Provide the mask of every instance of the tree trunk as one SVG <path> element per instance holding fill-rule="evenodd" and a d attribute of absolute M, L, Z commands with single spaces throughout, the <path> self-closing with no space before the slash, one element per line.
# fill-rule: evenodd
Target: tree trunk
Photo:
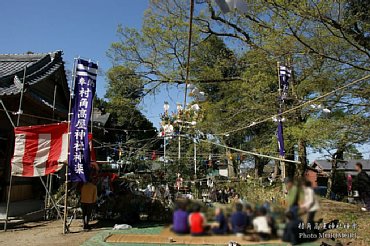
<path fill-rule="evenodd" d="M 298 142 L 298 159 L 300 163 L 301 164 L 297 164 L 297 169 L 295 175 L 295 176 L 299 178 L 304 176 L 307 166 L 307 155 L 306 144 L 305 140 L 301 139 L 299 139 Z"/>
<path fill-rule="evenodd" d="M 331 195 L 333 181 L 333 177 L 334 177 L 336 171 L 337 161 L 336 159 L 332 159 L 332 168 L 329 175 L 327 183 L 327 189 L 326 198 L 329 199 L 330 199 Z"/>
<path fill-rule="evenodd" d="M 262 177 L 264 170 L 264 166 L 269 163 L 269 159 L 258 157 L 260 156 L 256 156 L 254 157 L 255 159 L 255 178 L 257 178 Z"/>
<path fill-rule="evenodd" d="M 226 149 L 227 163 L 228 176 L 229 178 L 234 177 L 235 177 L 234 168 L 233 160 L 229 158 L 231 155 L 231 151 L 230 153 L 229 149 Z"/>
<path fill-rule="evenodd" d="M 295 174 L 296 168 L 296 167 L 295 163 L 287 162 L 285 162 L 286 172 L 286 177 L 293 178 Z M 294 147 L 291 148 L 286 150 L 286 159 L 290 160 L 294 160 Z"/>
<path fill-rule="evenodd" d="M 335 177 L 338 165 L 338 162 L 342 161 L 344 156 L 344 146 L 341 146 L 332 157 L 332 168 L 329 175 L 327 185 L 327 189 L 326 198 L 328 198 L 328 200 L 331 196 L 334 179 L 334 177 Z"/>
<path fill-rule="evenodd" d="M 276 160 L 274 162 L 274 170 L 273 177 L 275 180 L 280 173 L 281 175 L 281 171 L 279 165 L 280 167 L 280 161 Z"/>
<path fill-rule="evenodd" d="M 233 163 L 233 167 L 234 175 L 237 177 L 239 177 L 240 172 L 240 168 L 241 162 L 240 160 L 235 160 Z"/>
<path fill-rule="evenodd" d="M 263 166 L 261 167 L 262 164 L 261 159 L 261 158 L 257 156 L 254 157 L 255 161 L 255 165 L 254 169 L 255 173 L 255 178 L 258 178 L 262 176 L 263 170 Z"/>

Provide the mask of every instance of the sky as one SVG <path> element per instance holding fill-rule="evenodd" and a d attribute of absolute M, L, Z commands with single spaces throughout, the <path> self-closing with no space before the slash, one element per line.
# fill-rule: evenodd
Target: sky
<path fill-rule="evenodd" d="M 0 5 L 0 54 L 23 53 L 30 51 L 37 53 L 45 53 L 63 49 L 63 57 L 66 64 L 66 69 L 72 70 L 73 59 L 78 56 L 98 62 L 102 76 L 98 76 L 97 85 L 97 96 L 101 98 L 105 96 L 106 84 L 104 74 L 111 66 L 111 62 L 106 55 L 111 43 L 117 40 L 116 31 L 119 24 L 129 27 L 140 28 L 144 12 L 148 6 L 148 0 L 108 0 L 104 1 L 98 0 L 83 1 L 79 0 L 65 0 L 61 1 L 53 0 L 1 0 Z M 183 102 L 183 88 L 172 87 L 174 88 L 164 89 L 155 96 L 146 97 L 140 105 L 143 113 L 153 122 L 155 127 L 159 127 L 159 115 L 163 110 L 163 102 L 168 100 L 174 110 L 176 102 Z"/>
<path fill-rule="evenodd" d="M 117 40 L 116 31 L 118 25 L 136 28 L 141 28 L 143 14 L 148 5 L 148 0 L 91 0 L 87 1 L 77 0 L 7 0 L 0 0 L 0 54 L 24 53 L 30 51 L 37 53 L 45 53 L 60 50 L 64 52 L 63 58 L 66 63 L 66 69 L 72 70 L 73 59 L 78 56 L 98 62 L 103 75 L 98 77 L 97 84 L 97 97 L 104 97 L 106 86 L 104 74 L 111 66 L 111 62 L 106 55 L 111 43 Z M 146 97 L 140 106 L 143 113 L 153 122 L 155 127 L 159 127 L 159 115 L 163 110 L 163 101 L 168 101 L 172 110 L 176 108 L 176 102 L 183 102 L 184 87 L 173 87 L 162 89 L 157 95 Z M 309 154 L 309 159 L 313 160 L 320 155 Z"/>
<path fill-rule="evenodd" d="M 142 0 L 131 1 L 127 0 L 106 0 L 108 1 L 94 0 L 85 1 L 79 0 L 65 0 L 61 1 L 53 0 L 1 0 L 0 5 L 1 14 L 0 17 L 0 53 L 23 53 L 30 51 L 37 53 L 45 53 L 57 50 L 63 50 L 66 64 L 66 68 L 72 70 L 73 59 L 79 56 L 83 58 L 91 59 L 98 62 L 100 68 L 104 73 L 111 65 L 110 61 L 105 54 L 109 48 L 111 43 L 117 40 L 116 31 L 118 24 L 122 24 L 131 27 L 140 28 L 143 14 L 148 5 L 148 0 Z M 99 76 L 97 83 L 97 93 L 100 98 L 105 95 L 105 77 Z"/>

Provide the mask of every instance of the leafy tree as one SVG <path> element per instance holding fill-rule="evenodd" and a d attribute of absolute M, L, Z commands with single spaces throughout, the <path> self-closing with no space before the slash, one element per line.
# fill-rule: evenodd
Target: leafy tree
<path fill-rule="evenodd" d="M 294 65 L 294 72 L 292 98 L 287 104 L 288 109 L 296 106 L 312 98 L 330 91 L 341 86 L 354 78 L 363 76 L 363 71 L 369 71 L 368 61 L 369 55 L 367 32 L 363 28 L 369 25 L 368 20 L 365 16 L 368 10 L 356 1 L 339 1 L 334 2 L 326 1 L 248 1 L 249 7 L 245 14 L 234 13 L 225 15 L 219 14 L 213 4 L 209 0 L 208 7 L 209 14 L 199 18 L 199 23 L 203 32 L 239 40 L 253 50 L 259 50 L 265 53 L 271 59 Z M 317 112 L 305 113 L 306 109 L 299 109 L 292 114 L 294 120 L 288 124 L 286 131 L 288 139 L 295 140 L 298 151 L 298 157 L 301 163 L 298 167 L 298 175 L 303 174 L 307 162 L 306 147 L 310 144 L 308 140 L 311 132 L 305 129 L 305 124 L 311 117 L 318 118 L 324 116 Z M 354 87 L 353 93 L 336 94 L 322 100 L 333 108 L 343 106 L 342 100 L 351 105 L 357 98 L 353 95 L 361 92 Z M 362 83 L 360 87 L 368 89 L 368 84 Z M 367 97 L 362 94 L 362 100 Z"/>
<path fill-rule="evenodd" d="M 145 155 L 150 156 L 151 154 L 151 149 L 158 147 L 158 141 L 156 138 L 156 131 L 152 124 L 141 112 L 139 106 L 141 98 L 144 93 L 144 84 L 140 77 L 136 76 L 132 70 L 123 66 L 113 66 L 107 73 L 108 86 L 105 97 L 107 98 L 107 101 L 101 101 L 100 104 L 104 107 L 106 111 L 111 113 L 113 124 L 113 129 L 109 129 L 113 134 L 110 141 L 117 144 L 116 149 L 120 146 L 123 151 L 123 155 L 129 158 Z"/>
<path fill-rule="evenodd" d="M 252 47 L 259 48 L 272 35 L 275 40 L 281 44 L 287 39 L 291 39 L 295 41 L 299 44 L 301 49 L 299 52 L 314 55 L 318 57 L 339 63 L 343 65 L 367 71 L 370 70 L 368 63 L 369 55 L 369 44 L 370 42 L 368 30 L 370 25 L 368 16 L 369 10 L 365 7 L 367 2 L 353 0 L 327 1 L 317 1 L 313 0 L 301 1 L 291 1 L 269 0 L 267 1 L 247 1 L 248 5 L 247 13 L 221 15 L 217 12 L 216 7 L 211 1 L 207 2 L 209 13 L 208 18 L 202 19 L 203 27 L 204 32 L 216 34 L 222 36 L 226 36 L 238 39 Z M 296 50 L 287 50 L 283 48 L 285 52 L 293 53 Z M 346 55 L 339 51 L 345 51 Z"/>
<path fill-rule="evenodd" d="M 271 154 L 271 146 L 276 152 L 276 142 L 274 136 L 276 130 L 272 121 L 241 132 L 238 134 L 227 134 L 227 130 L 232 126 L 234 127 L 240 124 L 245 124 L 246 120 L 258 118 L 261 113 L 272 114 L 276 112 L 277 83 L 272 79 L 276 77 L 269 67 L 272 63 L 267 63 L 267 66 L 249 66 L 251 60 L 255 61 L 261 54 L 257 51 L 251 51 L 244 55 L 243 59 L 238 59 L 222 40 L 214 35 L 211 35 L 200 43 L 194 50 L 194 59 L 192 65 L 193 69 L 192 73 L 197 81 L 212 80 L 217 81 L 208 83 L 200 82 L 195 84 L 207 94 L 207 101 L 201 104 L 205 116 L 201 128 L 217 137 L 217 140 L 228 146 L 236 146 L 253 151 L 261 153 L 267 153 Z M 263 166 L 267 164 L 269 160 L 255 156 L 256 172 L 256 176 L 262 175 L 263 171 Z M 229 161 L 230 171 L 236 173 L 238 169 L 236 160 Z M 225 152 L 226 158 L 232 154 L 228 151 Z M 235 81 L 228 81 L 229 78 L 235 78 Z"/>
<path fill-rule="evenodd" d="M 359 160 L 364 158 L 363 154 L 353 145 L 347 148 L 347 152 L 344 153 L 344 159 L 347 160 Z"/>
<path fill-rule="evenodd" d="M 332 162 L 332 167 L 328 182 L 327 197 L 329 197 L 334 186 L 334 179 L 336 175 L 338 165 L 345 160 L 345 153 L 353 151 L 355 145 L 365 143 L 370 139 L 368 137 L 370 133 L 367 126 L 370 124 L 369 118 L 359 114 L 350 115 L 349 112 L 344 113 L 343 111 L 334 111 L 329 118 L 312 121 L 312 120 L 307 123 L 307 127 L 311 133 L 310 135 L 312 146 L 319 149 L 326 149 L 330 155 Z M 312 130 L 314 129 L 321 129 L 318 131 Z"/>
<path fill-rule="evenodd" d="M 122 65 L 132 70 L 137 77 L 141 78 L 147 89 L 146 94 L 156 91 L 161 85 L 171 83 L 181 84 L 185 82 L 185 75 L 188 31 L 189 26 L 187 19 L 188 7 L 186 2 L 182 1 L 176 1 L 166 0 L 164 1 L 151 1 L 150 7 L 146 10 L 141 30 L 137 30 L 132 28 L 125 28 L 120 25 L 117 31 L 119 41 L 112 43 L 111 47 L 108 52 L 108 55 L 116 65 Z M 195 44 L 199 38 L 199 33 L 195 26 L 193 38 Z"/>
<path fill-rule="evenodd" d="M 297 175 L 302 175 L 307 165 L 307 147 L 336 149 L 338 153 L 334 157 L 339 160 L 345 148 L 356 143 L 368 142 L 368 130 L 355 121 L 368 124 L 370 84 L 362 82 L 324 97 L 315 103 L 322 106 L 314 109 L 309 105 L 300 108 L 301 104 L 331 91 L 365 75 L 369 71 L 368 26 L 367 9 L 358 1 L 282 1 L 278 0 L 258 1 L 247 1 L 249 8 L 246 14 L 233 13 L 225 15 L 220 14 L 211 0 L 196 7 L 193 40 L 192 44 L 193 56 L 190 64 L 186 64 L 186 55 L 188 31 L 188 6 L 186 2 L 178 0 L 153 1 L 144 17 L 143 26 L 141 31 L 119 27 L 118 31 L 119 41 L 112 44 L 109 54 L 116 66 L 133 81 L 135 95 L 138 88 L 144 88 L 135 100 L 148 93 L 154 92 L 163 85 L 171 83 L 183 84 L 186 65 L 191 65 L 191 81 L 207 94 L 207 100 L 201 104 L 205 114 L 204 120 L 199 127 L 205 132 L 211 133 L 215 140 L 229 146 L 236 146 L 266 154 L 277 155 L 275 134 L 276 126 L 269 117 L 277 114 L 277 103 L 278 91 L 276 61 L 293 66 L 293 76 L 291 80 L 290 96 L 284 106 L 284 110 L 289 110 L 289 114 L 285 114 L 285 131 L 287 158 L 292 159 L 298 158 L 301 164 L 296 166 L 290 165 Z M 117 109 L 128 103 L 118 97 L 116 99 Z M 321 110 L 325 107 L 329 107 L 332 113 L 328 114 Z M 264 123 L 254 125 L 253 122 L 260 120 Z M 230 151 L 226 151 L 225 156 L 230 156 Z M 125 96 L 128 87 L 123 88 Z"/>

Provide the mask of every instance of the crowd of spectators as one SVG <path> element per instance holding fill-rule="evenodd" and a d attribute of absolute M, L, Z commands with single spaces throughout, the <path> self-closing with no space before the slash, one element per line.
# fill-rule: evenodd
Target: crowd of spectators
<path fill-rule="evenodd" d="M 172 231 L 178 234 L 190 234 L 194 236 L 209 235 L 219 235 L 234 234 L 242 236 L 243 235 L 250 234 L 260 240 L 268 240 L 276 236 L 275 222 L 272 216 L 268 213 L 268 209 L 264 206 L 254 209 L 248 204 L 243 205 L 242 203 L 236 201 L 233 205 L 233 211 L 228 217 L 220 206 L 214 209 L 214 217 L 211 223 L 208 223 L 205 215 L 201 211 L 201 207 L 197 202 L 190 206 L 189 207 L 186 201 L 179 201 L 173 215 L 173 222 Z"/>
<path fill-rule="evenodd" d="M 278 233 L 277 223 L 274 215 L 268 202 L 255 207 L 241 199 L 240 195 L 230 189 L 213 190 L 213 198 L 220 204 L 214 208 L 214 216 L 208 224 L 206 216 L 202 213 L 200 203 L 189 204 L 186 200 L 177 202 L 177 207 L 173 215 L 173 224 L 172 231 L 178 234 L 190 234 L 194 236 L 211 235 L 220 235 L 233 234 L 239 236 L 247 235 L 254 241 L 264 241 L 277 238 L 279 234 L 283 241 L 288 242 L 294 245 L 306 241 L 299 236 L 303 233 L 319 233 L 319 231 L 309 230 L 302 230 L 302 224 L 309 225 L 307 226 L 313 228 L 315 223 L 315 216 L 319 208 L 319 201 L 314 192 L 309 181 L 296 181 L 288 178 L 285 183 L 286 191 L 286 202 L 287 208 L 282 222 L 286 222 L 282 230 Z M 230 206 L 222 203 L 227 203 L 233 206 L 233 211 L 225 213 L 224 209 Z M 301 219 L 304 214 L 306 218 L 306 222 Z"/>

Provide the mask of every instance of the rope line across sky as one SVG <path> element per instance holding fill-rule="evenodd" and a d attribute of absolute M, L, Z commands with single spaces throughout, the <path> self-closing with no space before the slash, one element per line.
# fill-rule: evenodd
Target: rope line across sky
<path fill-rule="evenodd" d="M 235 132 L 243 130 L 268 121 L 279 116 L 285 115 L 305 106 L 309 105 L 319 100 L 346 88 L 356 84 L 370 78 L 370 74 L 364 77 L 353 81 L 347 84 L 337 88 L 329 92 L 315 98 L 307 101 L 303 103 L 292 108 L 282 112 L 279 114 L 275 114 L 261 120 L 253 121 L 249 124 L 245 126 L 241 127 L 228 131 L 221 133 L 217 133 L 213 135 L 219 136 L 223 136 L 228 135 Z"/>
<path fill-rule="evenodd" d="M 370 78 L 370 73 L 368 75 L 337 88 L 329 92 L 315 98 L 307 101 L 292 108 L 284 111 L 280 113 L 281 116 L 292 112 L 298 109 L 311 104 L 334 93 L 356 84 Z M 260 120 L 253 121 L 249 124 L 226 132 L 213 134 L 213 135 L 218 136 L 223 136 L 228 135 L 235 132 L 243 130 L 268 121 L 278 116 L 278 114 L 275 114 Z M 127 132 L 144 132 L 155 131 L 152 129 L 132 129 L 113 128 L 98 126 L 92 126 L 95 128 L 107 130 L 113 130 Z M 47 120 L 55 122 L 67 122 L 54 119 L 47 117 L 37 116 L 32 114 L 22 113 L 22 115 L 27 117 L 40 119 Z M 6 110 L 13 115 L 20 114 L 18 112 Z M 5 111 L 4 109 L 0 109 L 0 111 Z"/>

